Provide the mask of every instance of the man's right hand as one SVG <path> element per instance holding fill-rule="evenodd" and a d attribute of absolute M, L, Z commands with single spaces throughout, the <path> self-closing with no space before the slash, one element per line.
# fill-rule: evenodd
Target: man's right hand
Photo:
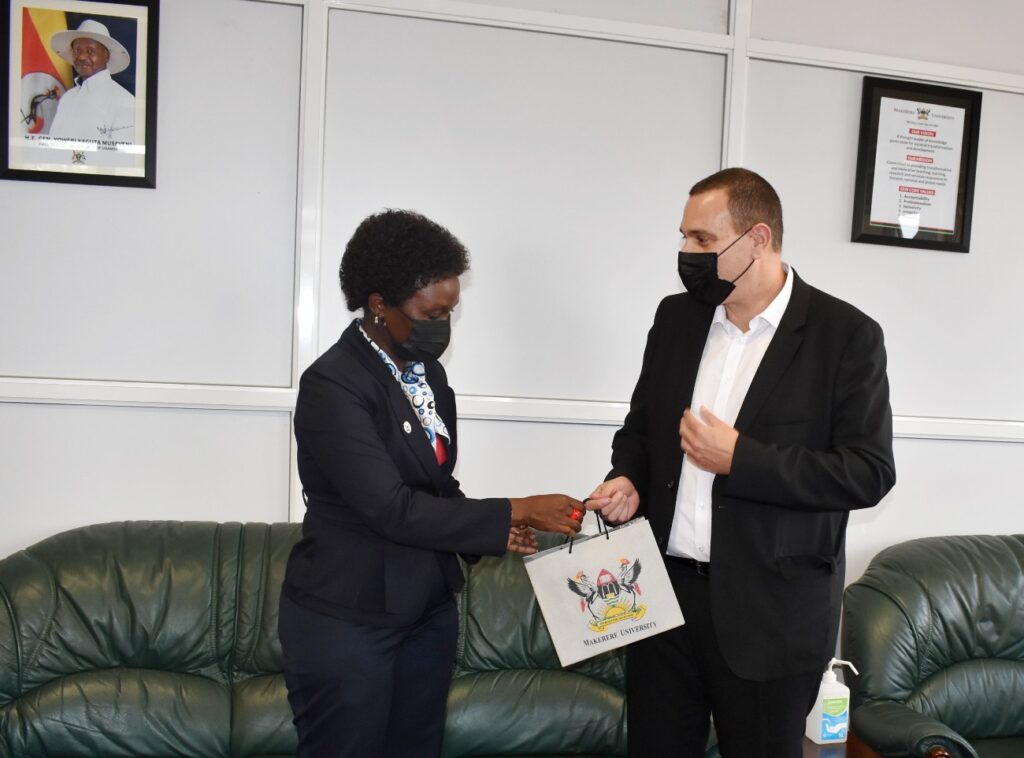
<path fill-rule="evenodd" d="M 639 508 L 640 500 L 639 495 L 631 480 L 624 476 L 620 476 L 606 481 L 601 484 L 592 492 L 587 501 L 587 509 L 600 510 L 604 520 L 615 525 L 628 521 L 633 518 Z"/>
<path fill-rule="evenodd" d="M 530 526 L 538 530 L 563 534 L 567 536 L 574 536 L 580 529 L 582 515 L 586 509 L 583 503 L 566 495 L 552 494 L 510 499 L 512 510 L 512 526 Z"/>

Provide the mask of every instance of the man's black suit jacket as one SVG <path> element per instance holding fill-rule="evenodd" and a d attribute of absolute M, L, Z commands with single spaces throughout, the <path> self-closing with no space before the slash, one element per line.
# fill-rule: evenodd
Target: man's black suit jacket
<path fill-rule="evenodd" d="M 337 343 L 316 360 L 301 376 L 294 421 L 298 452 L 298 471 L 307 500 L 302 537 L 290 556 L 283 590 L 292 600 L 312 610 L 359 623 L 394 626 L 415 622 L 428 608 L 461 589 L 464 579 L 456 555 L 502 555 L 506 549 L 511 517 L 509 501 L 502 498 L 478 500 L 465 498 L 452 474 L 457 455 L 456 398 L 438 361 L 425 362 L 427 380 L 435 395 L 436 408 L 452 437 L 447 460 L 442 466 L 398 382 L 352 322 Z"/>
<path fill-rule="evenodd" d="M 739 434 L 730 474 L 716 476 L 713 484 L 710 589 L 714 629 L 725 659 L 737 676 L 761 682 L 824 668 L 835 647 L 845 570 L 845 536 L 849 510 L 875 506 L 895 483 L 891 415 L 883 334 L 878 324 L 850 305 L 804 283 L 791 269 L 794 282 L 790 302 L 751 384 L 735 423 Z M 663 550 L 672 524 L 683 455 L 678 428 L 684 409 L 689 405 L 714 310 L 683 294 L 666 297 L 660 305 L 648 338 L 641 372 L 624 425 L 614 436 L 611 477 L 623 475 L 631 480 L 640 493 L 640 514 L 647 517 Z"/>

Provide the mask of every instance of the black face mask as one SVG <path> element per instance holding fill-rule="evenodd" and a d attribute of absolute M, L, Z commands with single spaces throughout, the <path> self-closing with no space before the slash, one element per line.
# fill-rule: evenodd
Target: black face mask
<path fill-rule="evenodd" d="M 717 272 L 717 260 L 750 231 L 752 227 L 719 253 L 691 253 L 679 251 L 677 267 L 679 275 L 687 291 L 698 301 L 711 306 L 717 306 L 723 303 L 735 288 L 735 282 L 745 274 L 753 264 L 753 258 L 743 272 L 731 281 L 720 279 Z"/>
<path fill-rule="evenodd" d="M 450 317 L 446 319 L 411 319 L 403 313 L 401 314 L 410 321 L 412 327 L 408 338 L 401 343 L 395 342 L 394 347 L 396 354 L 404 360 L 419 361 L 436 360 L 444 353 L 450 341 L 451 333 L 451 324 Z"/>

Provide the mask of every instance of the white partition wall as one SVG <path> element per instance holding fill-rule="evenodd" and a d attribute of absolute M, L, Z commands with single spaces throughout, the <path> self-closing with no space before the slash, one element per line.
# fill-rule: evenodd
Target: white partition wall
<path fill-rule="evenodd" d="M 969 3 L 952 0 L 934 0 L 925 6 L 888 0 L 861 0 L 855 3 L 830 3 L 817 0 L 752 0 L 751 36 L 758 39 L 840 50 L 868 53 L 941 65 L 952 65 L 1024 75 L 1024 62 L 1018 52 L 1018 31 L 1024 20 L 1024 9 L 1012 0 L 985 0 Z"/>
<path fill-rule="evenodd" d="M 289 413 L 268 412 L 6 403 L 0 405 L 0 480 L 3 488 L 5 529 L 0 530 L 0 554 L 5 554 L 71 527 L 112 520 L 278 521 L 286 519 L 289 475 Z"/>
<path fill-rule="evenodd" d="M 641 2 L 623 2 L 619 0 L 467 0 L 481 11 L 501 9 L 508 11 L 537 11 L 571 17 L 580 16 L 589 18 L 680 29 L 724 33 L 728 30 L 729 0 L 688 0 L 684 3 L 677 0 L 645 0 Z M 467 7 L 466 12 L 474 12 Z M 517 12 L 516 17 L 523 18 Z"/>
<path fill-rule="evenodd" d="M 609 441 L 625 411 L 656 302 L 681 288 L 674 270 L 678 220 L 690 184 L 724 165 L 745 165 L 764 174 L 781 192 L 786 220 L 784 255 L 807 280 L 860 306 L 885 328 L 896 419 L 898 484 L 879 508 L 853 514 L 849 536 L 850 579 L 885 545 L 917 536 L 958 532 L 1020 532 L 1016 493 L 1001 478 L 1024 465 L 1024 343 L 1013 335 L 1024 262 L 1011 240 L 1023 147 L 1017 135 L 1024 111 L 1024 73 L 1013 32 L 1024 23 L 1024 8 L 1007 0 L 939 4 L 925 16 L 884 0 L 841 5 L 800 0 L 599 1 L 569 0 L 185 0 L 161 5 L 157 190 L 0 181 L 0 477 L 0 554 L 80 523 L 133 517 L 275 520 L 302 515 L 289 422 L 299 373 L 349 322 L 335 276 L 345 243 L 361 217 L 385 207 L 413 207 L 450 227 L 473 255 L 446 362 L 462 414 L 459 478 L 470 495 L 520 495 L 559 489 L 583 497 L 607 470 Z M 973 88 L 984 91 L 971 250 L 968 255 L 850 243 L 862 77 L 868 74 Z"/>
<path fill-rule="evenodd" d="M 329 15 L 324 162 L 324 217 L 319 348 L 326 349 L 349 318 L 338 291 L 337 268 L 343 246 L 362 217 L 388 207 L 413 208 L 447 225 L 470 249 L 473 270 L 466 279 L 447 366 L 458 390 L 464 394 L 621 401 L 631 390 L 649 320 L 660 297 L 673 290 L 681 180 L 717 171 L 721 144 L 725 55 L 375 14 L 334 11 Z M 714 102 L 707 116 L 694 118 L 689 102 Z"/>
<path fill-rule="evenodd" d="M 159 66 L 156 190 L 17 182 L 0 182 L 4 240 L 0 271 L 0 368 L 2 376 L 89 380 L 290 386 L 300 63 L 302 13 L 297 7 L 215 0 L 211 2 L 165 3 L 161 8 Z M 253 67 L 270 49 L 272 61 Z"/>
<path fill-rule="evenodd" d="M 1016 214 L 1017 197 L 1005 191 L 1016 167 L 1024 166 L 1024 146 L 1009 137 L 1009 125 L 1024 117 L 1024 96 L 984 91 L 971 252 L 966 255 L 931 250 L 850 243 L 850 236 L 862 74 L 846 71 L 758 61 L 750 66 L 745 162 L 772 178 L 783 199 L 800 198 L 785 205 L 785 254 L 805 278 L 864 309 L 885 327 L 895 412 L 906 416 L 1024 419 L 1024 395 L 1017 390 L 1024 374 L 1024 350 L 1018 340 L 1006 340 L 1018 283 L 1024 280 L 1024 256 L 1014 255 L 1007 222 Z M 814 119 L 794 119 L 787 104 L 813 104 Z"/>
<path fill-rule="evenodd" d="M 287 520 L 289 499 L 300 102 L 303 9 L 297 6 L 219 0 L 161 3 L 160 24 L 156 190 L 0 180 L 0 400 L 0 544 L 1 555 L 74 525 L 120 519 Z"/>

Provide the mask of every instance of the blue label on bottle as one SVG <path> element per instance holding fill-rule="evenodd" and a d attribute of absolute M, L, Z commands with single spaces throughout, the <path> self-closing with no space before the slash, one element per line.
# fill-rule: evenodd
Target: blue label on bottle
<path fill-rule="evenodd" d="M 847 712 L 844 711 L 842 714 L 834 716 L 823 712 L 821 724 L 822 730 L 821 737 L 822 741 L 839 741 L 847 739 Z"/>

